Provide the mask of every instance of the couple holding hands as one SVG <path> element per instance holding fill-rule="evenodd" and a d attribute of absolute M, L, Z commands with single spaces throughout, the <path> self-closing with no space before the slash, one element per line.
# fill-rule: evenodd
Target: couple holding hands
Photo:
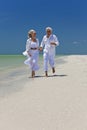
<path fill-rule="evenodd" d="M 52 28 L 50 27 L 46 27 L 46 34 L 43 38 L 40 47 L 39 45 L 39 41 L 36 37 L 36 31 L 34 30 L 30 30 L 28 33 L 28 39 L 26 43 L 26 50 L 27 51 L 23 52 L 23 55 L 27 56 L 27 60 L 24 61 L 25 64 L 30 66 L 31 72 L 31 77 L 34 78 L 35 76 L 35 71 L 39 69 L 38 63 L 39 57 L 39 51 L 43 51 L 44 66 L 45 76 L 48 77 L 48 61 L 52 69 L 52 72 L 55 73 L 55 64 L 54 60 L 55 56 L 55 47 L 59 45 L 59 42 L 56 36 L 56 34 L 55 36 L 52 32 Z"/>

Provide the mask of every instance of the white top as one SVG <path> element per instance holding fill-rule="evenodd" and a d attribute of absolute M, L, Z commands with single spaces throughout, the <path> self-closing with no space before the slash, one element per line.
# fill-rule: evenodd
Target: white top
<path fill-rule="evenodd" d="M 30 39 L 32 38 L 29 38 L 26 43 L 26 51 L 28 51 L 28 53 L 31 48 L 35 48 L 39 47 L 39 41 L 40 40 L 36 39 L 36 42 L 34 42 Z"/>
<path fill-rule="evenodd" d="M 28 40 L 27 38 L 26 47 L 26 51 L 23 52 L 24 57 L 25 56 L 28 56 L 28 53 L 31 53 L 31 51 L 35 51 L 36 50 L 31 50 L 31 48 L 38 48 L 39 46 L 39 41 L 40 40 L 36 39 L 36 42 L 33 42 L 30 37 Z"/>
<path fill-rule="evenodd" d="M 57 47 L 59 44 L 59 42 L 56 36 L 57 35 L 51 34 L 49 38 L 47 38 L 47 35 L 44 36 L 41 43 L 40 47 L 42 47 L 43 48 L 44 46 L 44 53 L 55 54 L 55 45 L 52 45 L 49 43 L 54 42 L 56 45 Z"/>

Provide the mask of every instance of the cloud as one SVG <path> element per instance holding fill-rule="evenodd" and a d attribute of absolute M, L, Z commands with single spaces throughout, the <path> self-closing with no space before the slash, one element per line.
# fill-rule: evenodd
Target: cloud
<path fill-rule="evenodd" d="M 87 40 L 83 40 L 83 43 L 87 43 Z"/>
<path fill-rule="evenodd" d="M 77 45 L 83 44 L 87 44 L 87 40 L 80 40 L 78 41 L 73 41 L 72 44 Z"/>
<path fill-rule="evenodd" d="M 79 44 L 81 43 L 77 41 L 73 41 L 73 44 Z"/>

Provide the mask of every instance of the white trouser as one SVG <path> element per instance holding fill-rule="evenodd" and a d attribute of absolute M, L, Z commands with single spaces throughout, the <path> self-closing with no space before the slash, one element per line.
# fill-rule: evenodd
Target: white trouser
<path fill-rule="evenodd" d="M 54 53 L 53 55 L 48 53 L 44 53 L 43 55 L 44 63 L 44 71 L 48 71 L 48 61 L 52 69 L 54 66 Z"/>

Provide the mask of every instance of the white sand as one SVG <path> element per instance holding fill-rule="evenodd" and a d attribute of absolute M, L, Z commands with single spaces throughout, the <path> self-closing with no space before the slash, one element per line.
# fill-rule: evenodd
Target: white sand
<path fill-rule="evenodd" d="M 32 79 L 27 78 L 27 69 L 24 73 L 23 71 L 24 71 L 26 67 L 20 68 L 20 72 L 22 71 L 21 75 L 17 75 L 17 77 L 12 76 L 12 80 L 8 78 L 4 83 L 1 82 L 2 85 L 0 94 L 0 130 L 87 130 L 87 55 L 82 56 L 78 55 L 79 56 L 75 56 L 71 55 L 73 56 L 64 56 L 57 59 L 56 60 L 57 65 L 56 70 L 56 76 L 53 77 L 51 72 L 49 69 L 49 73 L 50 77 L 46 78 L 47 77 L 39 77 Z M 40 76 L 44 74 L 40 72 L 39 72 Z M 61 60 L 61 65 L 60 63 Z"/>

